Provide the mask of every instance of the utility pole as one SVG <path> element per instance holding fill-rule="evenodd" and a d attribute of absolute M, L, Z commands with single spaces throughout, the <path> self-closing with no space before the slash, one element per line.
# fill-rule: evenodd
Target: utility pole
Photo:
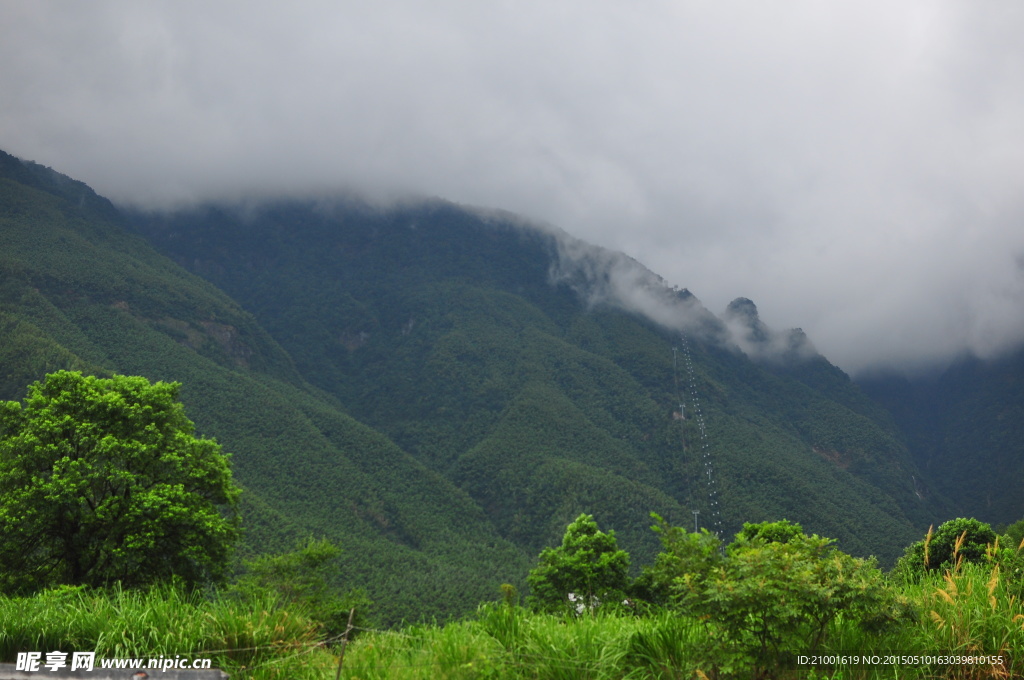
<path fill-rule="evenodd" d="M 692 512 L 694 516 L 694 533 L 698 533 L 699 532 L 698 525 L 698 516 L 701 512 L 698 510 L 692 510 Z"/>

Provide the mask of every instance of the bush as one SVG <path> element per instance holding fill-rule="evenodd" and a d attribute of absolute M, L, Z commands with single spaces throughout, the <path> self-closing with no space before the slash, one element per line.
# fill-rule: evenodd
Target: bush
<path fill-rule="evenodd" d="M 657 587 L 668 590 L 671 602 L 681 609 L 684 615 L 695 615 L 706 620 L 714 643 L 709 648 L 709 659 L 724 672 L 751 671 L 755 677 L 768 677 L 770 669 L 782 668 L 798 654 L 813 654 L 823 649 L 837 620 L 875 633 L 897 623 L 904 612 L 874 561 L 855 558 L 832 547 L 833 540 L 804 534 L 797 525 L 786 523 L 747 524 L 722 557 L 709 535 L 689 534 L 662 524 L 659 529 L 666 551 L 659 556 L 654 568 L 645 572 Z"/>
<path fill-rule="evenodd" d="M 281 606 L 297 610 L 320 625 L 324 635 L 331 638 L 341 635 L 346 631 L 350 609 L 357 609 L 361 624 L 366 624 L 366 611 L 372 602 L 361 589 L 342 594 L 334 583 L 338 567 L 337 560 L 342 550 L 327 539 L 315 540 L 311 536 L 304 545 L 289 553 L 262 556 L 244 563 L 245 572 L 228 591 L 228 595 L 251 601 L 257 601 L 269 596 Z"/>

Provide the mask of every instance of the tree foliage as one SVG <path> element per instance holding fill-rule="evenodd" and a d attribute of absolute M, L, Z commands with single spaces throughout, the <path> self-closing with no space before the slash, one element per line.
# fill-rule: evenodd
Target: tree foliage
<path fill-rule="evenodd" d="M 650 513 L 656 523 L 652 528 L 659 536 L 664 550 L 655 557 L 654 565 L 644 567 L 634 586 L 634 593 L 641 599 L 659 605 L 683 606 L 703 591 L 703 582 L 715 567 L 719 566 L 722 560 L 721 541 L 718 536 L 704 529 L 697 533 L 688 533 L 685 528 L 671 525 L 656 513 Z"/>
<path fill-rule="evenodd" d="M 1010 547 L 1017 547 L 1024 546 L 1024 519 L 1021 519 L 1006 527 L 1003 532 L 1004 540 L 1004 544 Z"/>
<path fill-rule="evenodd" d="M 667 592 L 670 605 L 687 615 L 695 615 L 713 623 L 719 646 L 713 656 L 723 669 L 747 665 L 755 677 L 763 677 L 769 669 L 782 667 L 796 653 L 813 653 L 823 647 L 832 624 L 841 615 L 846 621 L 855 622 L 868 631 L 877 630 L 904 614 L 873 560 L 857 559 L 832 547 L 833 540 L 803 533 L 798 525 L 784 521 L 745 525 L 724 554 L 719 551 L 717 538 L 707 533 L 689 534 L 677 527 L 671 527 L 656 517 L 665 550 L 643 576 L 654 585 L 654 592 Z"/>
<path fill-rule="evenodd" d="M 529 572 L 528 581 L 531 591 L 530 601 L 538 609 L 556 611 L 579 605 L 584 609 L 593 609 L 601 603 L 621 601 L 629 585 L 629 555 L 618 548 L 614 532 L 602 533 L 592 515 L 582 514 L 566 528 L 561 547 L 545 548 L 540 554 L 538 566 Z"/>
<path fill-rule="evenodd" d="M 908 546 L 896 566 L 896 572 L 905 578 L 916 576 L 929 571 L 946 571 L 955 566 L 958 562 L 983 563 L 989 551 L 989 546 L 995 543 L 997 535 L 990 525 L 973 518 L 957 518 L 943 523 L 935 532 L 929 531 L 925 538 Z"/>
<path fill-rule="evenodd" d="M 748 545 L 752 542 L 757 541 L 768 543 L 786 543 L 804 536 L 803 527 L 798 523 L 793 523 L 786 520 L 781 520 L 776 522 L 744 523 L 743 527 L 736 537 L 736 541 L 729 546 L 738 549 Z"/>
<path fill-rule="evenodd" d="M 801 534 L 783 542 L 740 537 L 725 563 L 708 580 L 699 611 L 714 618 L 726 633 L 765 668 L 771 668 L 799 653 L 813 653 L 822 648 L 831 624 L 841 615 L 848 620 L 861 622 L 868 630 L 883 627 L 898 611 L 881 572 L 873 561 L 855 558 L 834 548 L 831 539 Z"/>
<path fill-rule="evenodd" d="M 179 385 L 124 376 L 103 379 L 61 370 L 30 386 L 25 402 L 0 402 L 0 588 L 7 591 L 30 591 L 64 584 L 102 586 L 120 581 L 124 586 L 142 586 L 176 578 L 193 585 L 219 580 L 223 575 L 238 535 L 238 518 L 234 509 L 239 490 L 233 483 L 228 459 L 214 440 L 194 436 L 194 427 L 178 400 Z"/>

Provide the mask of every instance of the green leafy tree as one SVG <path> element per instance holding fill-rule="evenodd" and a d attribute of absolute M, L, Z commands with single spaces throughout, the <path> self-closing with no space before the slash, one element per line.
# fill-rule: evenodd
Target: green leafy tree
<path fill-rule="evenodd" d="M 721 542 L 718 536 L 703 528 L 700 533 L 688 533 L 684 528 L 669 525 L 662 517 L 655 513 L 650 513 L 656 524 L 651 527 L 659 536 L 664 550 L 656 556 L 654 565 L 645 566 L 632 591 L 640 599 L 659 605 L 671 605 L 685 608 L 703 592 L 704 581 L 714 568 L 722 563 Z"/>
<path fill-rule="evenodd" d="M 898 561 L 894 571 L 904 579 L 911 579 L 930 571 L 944 571 L 955 567 L 958 562 L 983 563 L 987 560 L 990 552 L 989 547 L 996 542 L 997 535 L 990 525 L 972 518 L 957 518 L 944 523 L 933 533 L 930 529 L 925 538 L 908 546 L 903 555 Z"/>
<path fill-rule="evenodd" d="M 194 436 L 194 428 L 178 399 L 179 383 L 151 383 L 143 377 L 114 376 L 108 380 L 61 370 L 30 386 L 25 402 L 0 402 L 0 588 L 9 592 L 27 592 L 64 584 L 98 586 L 119 582 L 130 588 L 175 579 L 192 586 L 222 579 L 239 532 L 235 506 L 239 491 L 232 481 L 228 458 L 214 440 Z"/>
<path fill-rule="evenodd" d="M 531 591 L 530 601 L 535 608 L 548 611 L 573 610 L 579 612 L 594 609 L 602 603 L 621 602 L 629 585 L 629 555 L 618 548 L 614 532 L 602 533 L 591 515 L 582 514 L 566 528 L 561 547 L 545 548 L 540 554 L 538 566 L 529 572 L 527 581 Z"/>

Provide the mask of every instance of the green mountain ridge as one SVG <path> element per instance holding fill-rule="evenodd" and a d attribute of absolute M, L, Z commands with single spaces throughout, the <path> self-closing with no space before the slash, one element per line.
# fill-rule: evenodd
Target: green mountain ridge
<path fill-rule="evenodd" d="M 813 349 L 792 345 L 803 333 L 786 336 L 792 356 L 757 364 L 727 342 L 729 330 L 687 291 L 676 291 L 630 258 L 583 244 L 560 233 L 437 201 L 376 210 L 344 202 L 276 201 L 260 207 L 206 206 L 173 214 L 135 215 L 134 223 L 163 253 L 206 277 L 245 306 L 294 358 L 307 379 L 338 398 L 355 417 L 384 433 L 412 455 L 468 492 L 503 534 L 531 554 L 557 538 L 580 511 L 593 511 L 642 557 L 657 550 L 648 515 L 653 509 L 679 523 L 691 521 L 693 508 L 710 515 L 693 421 L 672 420 L 684 377 L 672 361 L 684 330 L 692 340 L 697 387 L 705 408 L 727 532 L 743 522 L 787 516 L 840 540 L 847 549 L 893 559 L 929 516 L 931 499 L 920 499 L 913 485 L 916 471 L 890 418 Z"/>
<path fill-rule="evenodd" d="M 756 306 L 741 303 L 742 318 L 718 319 L 687 290 L 674 290 L 638 263 L 502 213 L 477 211 L 438 200 L 374 207 L 351 200 L 279 200 L 241 205 L 205 205 L 166 214 L 119 210 L 84 186 L 48 169 L 0 153 L 0 398 L 21 398 L 25 385 L 58 367 L 180 381 L 188 416 L 232 453 L 236 477 L 244 487 L 245 553 L 286 550 L 307 534 L 326 536 L 342 545 L 344 583 L 367 588 L 384 622 L 461 613 L 495 596 L 502 581 L 521 585 L 540 548 L 559 541 L 566 525 L 581 512 L 592 513 L 642 565 L 660 549 L 648 513 L 655 511 L 676 524 L 708 523 L 718 508 L 727 535 L 745 522 L 789 518 L 813 532 L 837 538 L 844 550 L 890 562 L 931 523 L 947 518 L 950 506 L 941 492 L 931 493 L 892 416 L 812 348 L 801 332 L 773 333 L 756 318 Z M 719 504 L 710 505 L 696 406 L 701 408 Z M 757 329 L 742 350 L 734 342 L 738 322 Z"/>

